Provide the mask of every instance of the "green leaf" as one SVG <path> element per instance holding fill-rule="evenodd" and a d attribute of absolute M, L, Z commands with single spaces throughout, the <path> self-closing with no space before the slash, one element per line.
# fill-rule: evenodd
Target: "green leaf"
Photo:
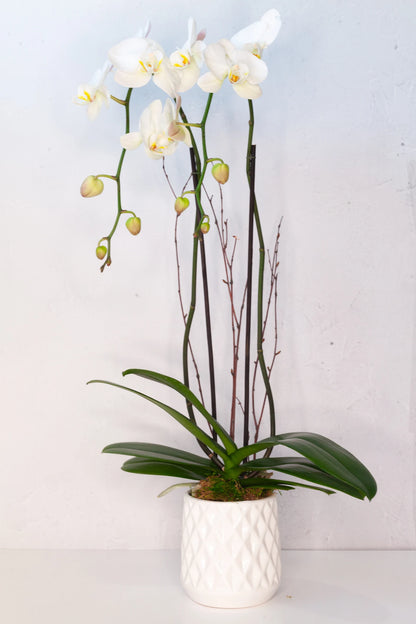
<path fill-rule="evenodd" d="M 195 475 L 198 475 L 198 479 L 202 479 L 207 477 L 213 474 L 216 471 L 211 467 L 202 466 L 198 464 L 192 464 L 188 462 L 184 462 L 176 460 L 157 459 L 153 457 L 134 457 L 127 461 L 124 465 L 137 464 L 137 465 L 141 464 L 145 465 L 150 464 L 154 464 L 174 466 L 187 470 L 191 472 Z"/>
<path fill-rule="evenodd" d="M 253 479 L 242 479 L 240 482 L 242 487 L 260 487 L 264 489 L 282 490 L 287 491 L 293 490 L 296 488 L 293 486 L 285 485 L 284 482 L 278 481 L 278 482 L 271 479 L 251 478 Z M 279 483 L 278 487 L 275 483 Z"/>
<path fill-rule="evenodd" d="M 142 369 L 128 369 L 122 373 L 124 376 L 132 374 L 160 383 L 175 390 L 195 407 L 204 417 L 218 435 L 228 454 L 237 450 L 237 446 L 228 433 L 216 419 L 214 419 L 201 402 L 188 387 L 177 379 L 153 371 Z"/>
<path fill-rule="evenodd" d="M 111 444 L 105 447 L 102 452 L 134 456 L 141 457 L 145 456 L 151 458 L 170 460 L 175 460 L 179 459 L 185 462 L 197 464 L 214 469 L 217 469 L 216 465 L 209 459 L 186 451 L 162 445 L 150 443 L 128 442 Z"/>
<path fill-rule="evenodd" d="M 123 471 L 139 474 L 160 475 L 177 477 L 195 480 L 199 481 L 204 478 L 205 474 L 201 474 L 199 466 L 189 467 L 191 465 L 182 465 L 168 462 L 156 461 L 144 461 L 134 458 L 126 461 L 122 466 Z"/>
<path fill-rule="evenodd" d="M 229 457 L 224 448 L 216 442 L 193 422 L 188 418 L 173 408 L 151 397 L 131 388 L 111 382 L 103 380 L 92 380 L 88 382 L 88 384 L 97 383 L 101 383 L 125 390 L 141 397 L 156 405 L 169 414 L 195 437 L 224 459 L 227 464 L 229 463 Z"/>
<path fill-rule="evenodd" d="M 302 457 L 293 457 L 275 458 L 271 457 L 251 461 L 246 463 L 242 467 L 245 471 L 250 470 L 271 470 L 291 475 L 320 485 L 329 487 L 334 490 L 337 490 L 359 499 L 363 500 L 365 496 L 362 491 L 357 489 L 334 477 L 323 471 L 307 459 Z"/>
<path fill-rule="evenodd" d="M 268 448 L 280 445 L 290 448 L 307 458 L 320 469 L 328 474 L 333 476 L 361 492 L 371 500 L 376 494 L 377 486 L 373 477 L 366 467 L 354 456 L 345 449 L 326 437 L 314 433 L 296 432 L 269 437 L 259 442 L 241 448 L 230 456 L 230 460 L 235 463 L 240 463 L 244 458 Z"/>
<path fill-rule="evenodd" d="M 261 487 L 267 489 L 276 489 L 280 490 L 293 489 L 300 487 L 320 491 L 325 493 L 329 495 L 335 493 L 334 491 L 324 488 L 317 487 L 297 482 L 283 480 L 256 478 L 250 478 L 246 479 L 241 479 L 240 482 L 243 487 Z"/>

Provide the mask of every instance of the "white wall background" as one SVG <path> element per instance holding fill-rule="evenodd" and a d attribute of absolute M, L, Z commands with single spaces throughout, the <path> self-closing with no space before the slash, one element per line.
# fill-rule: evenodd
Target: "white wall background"
<path fill-rule="evenodd" d="M 3 8 L 1 125 L 2 147 L 2 221 L 0 230 L 1 362 L 0 547 L 14 548 L 174 548 L 179 545 L 181 492 L 159 500 L 155 496 L 175 479 L 129 475 L 120 471 L 121 457 L 99 455 L 105 443 L 126 440 L 155 441 L 195 449 L 192 439 L 169 419 L 132 396 L 103 386 L 86 386 L 84 382 L 94 376 L 119 381 L 121 369 L 147 365 L 179 376 L 180 321 L 177 305 L 173 259 L 171 198 L 158 165 L 145 160 L 143 152 L 130 153 L 126 171 L 126 208 L 138 209 L 144 230 L 137 240 L 121 229 L 114 241 L 112 266 L 101 275 L 94 254 L 96 241 L 110 229 L 114 212 L 114 190 L 109 182 L 102 197 L 84 201 L 79 194 L 79 184 L 88 173 L 113 172 L 119 155 L 118 137 L 122 130 L 122 113 L 115 104 L 92 124 L 71 100 L 78 83 L 88 80 L 113 44 L 132 34 L 150 16 L 153 24 L 152 36 L 171 50 L 186 39 L 186 19 L 190 13 L 207 29 L 209 42 L 232 34 L 273 6 L 270 2 L 159 0 L 74 0 L 58 9 L 56 2 L 19 0 Z M 281 34 L 265 58 L 271 72 L 257 104 L 258 190 L 269 233 L 283 215 L 279 301 L 280 356 L 274 378 L 280 431 L 313 430 L 332 437 L 358 455 L 376 475 L 380 492 L 370 505 L 339 495 L 330 497 L 306 491 L 285 494 L 280 500 L 283 545 L 287 548 L 415 548 L 415 536 L 415 338 L 416 40 L 414 36 L 416 4 L 411 0 L 277 0 L 283 20 Z M 237 168 L 244 157 L 247 103 L 225 90 L 213 100 L 211 148 Z M 227 203 L 237 216 L 247 197 L 237 174 L 225 190 Z M 188 155 L 184 149 L 168 162 L 172 179 L 179 180 Z M 191 97 L 186 110 L 198 119 L 204 98 Z M 141 106 L 162 93 L 150 87 L 143 93 Z M 221 340 L 221 316 L 214 319 Z"/>

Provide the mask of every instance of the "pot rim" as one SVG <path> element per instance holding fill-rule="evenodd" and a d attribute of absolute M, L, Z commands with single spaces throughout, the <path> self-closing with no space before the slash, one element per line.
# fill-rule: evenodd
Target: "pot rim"
<path fill-rule="evenodd" d="M 276 492 L 272 490 L 272 493 L 265 497 L 257 499 L 252 500 L 232 501 L 223 501 L 204 499 L 192 496 L 190 490 L 186 491 L 184 496 L 184 500 L 188 500 L 189 497 L 192 501 L 196 501 L 199 503 L 204 503 L 213 504 L 213 503 L 221 505 L 237 505 L 257 503 L 258 504 L 275 499 L 276 499 Z"/>

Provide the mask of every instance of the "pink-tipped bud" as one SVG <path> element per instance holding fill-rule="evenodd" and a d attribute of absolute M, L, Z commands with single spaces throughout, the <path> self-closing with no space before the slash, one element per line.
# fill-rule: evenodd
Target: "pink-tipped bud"
<path fill-rule="evenodd" d="M 100 260 L 104 259 L 107 253 L 107 248 L 103 245 L 101 245 L 96 248 L 96 255 L 99 260 Z"/>
<path fill-rule="evenodd" d="M 174 206 L 175 210 L 177 213 L 179 215 L 189 207 L 189 199 L 186 197 L 177 197 Z"/>
<path fill-rule="evenodd" d="M 129 231 L 132 235 L 138 235 L 141 230 L 141 221 L 139 217 L 130 217 L 126 222 L 126 226 Z"/>
<path fill-rule="evenodd" d="M 83 182 L 80 188 L 81 195 L 88 198 L 96 196 L 102 193 L 104 188 L 104 185 L 101 179 L 93 175 L 89 175 Z"/>
<path fill-rule="evenodd" d="M 228 181 L 229 177 L 229 166 L 224 163 L 218 163 L 213 166 L 211 171 L 213 176 L 220 184 L 224 184 Z"/>

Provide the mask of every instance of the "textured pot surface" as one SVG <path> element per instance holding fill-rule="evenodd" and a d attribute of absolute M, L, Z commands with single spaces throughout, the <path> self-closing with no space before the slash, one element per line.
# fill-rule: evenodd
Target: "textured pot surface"
<path fill-rule="evenodd" d="M 276 592 L 280 581 L 281 573 L 280 545 L 278 527 L 277 499 L 275 495 L 257 501 L 225 502 L 207 501 L 195 498 L 186 493 L 184 502 L 183 521 L 181 582 L 186 592 L 194 601 L 211 607 L 234 608 L 254 606 L 269 600 Z"/>

